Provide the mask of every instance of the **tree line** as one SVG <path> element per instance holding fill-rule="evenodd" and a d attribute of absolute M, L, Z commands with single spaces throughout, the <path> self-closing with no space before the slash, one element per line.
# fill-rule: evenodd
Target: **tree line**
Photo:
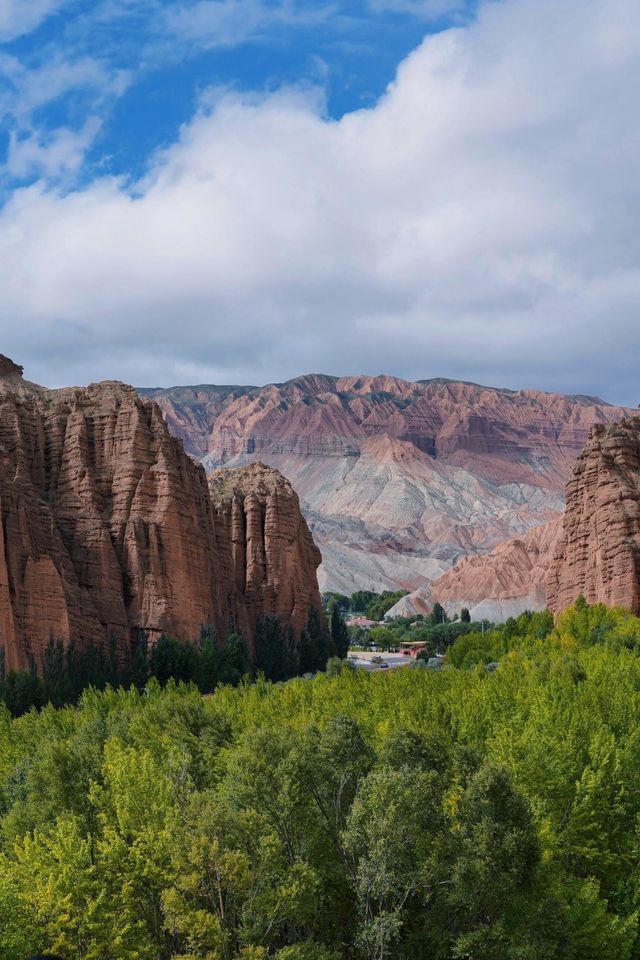
<path fill-rule="evenodd" d="M 138 631 L 128 654 L 123 656 L 112 636 L 105 645 L 91 641 L 66 645 L 52 637 L 45 648 L 41 665 L 32 657 L 28 670 L 6 672 L 4 650 L 0 646 L 0 700 L 4 702 L 12 715 L 17 716 L 34 707 L 39 708 L 49 703 L 57 707 L 76 702 L 83 690 L 92 687 L 99 690 L 133 686 L 141 691 L 153 676 L 163 686 L 171 680 L 195 684 L 202 693 L 211 693 L 220 683 L 235 686 L 245 677 L 252 678 L 261 675 L 274 682 L 325 669 L 328 657 L 347 655 L 348 638 L 342 617 L 332 617 L 329 628 L 316 609 L 311 606 L 307 624 L 297 642 L 291 629 L 284 629 L 278 616 L 268 616 L 257 621 L 251 657 L 244 637 L 231 627 L 225 638 L 220 638 L 212 626 L 202 626 L 198 639 L 192 642 L 164 636 L 151 644 L 145 631 Z"/>

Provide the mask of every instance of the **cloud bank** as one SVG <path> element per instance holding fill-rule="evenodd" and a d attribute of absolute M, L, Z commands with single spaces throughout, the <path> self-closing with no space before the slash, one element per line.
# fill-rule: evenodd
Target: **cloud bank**
<path fill-rule="evenodd" d="M 635 101 L 640 79 L 640 8 L 634 0 L 508 0 L 483 5 L 475 22 L 428 38 L 399 67 L 395 82 L 374 108 L 329 121 L 318 92 L 281 91 L 265 98 L 210 94 L 170 148 L 156 155 L 144 180 L 134 183 L 102 178 L 70 194 L 54 190 L 45 180 L 15 192 L 0 212 L 1 349 L 27 365 L 30 377 L 51 384 L 116 376 L 141 384 L 192 382 L 265 382 L 312 370 L 338 373 L 383 371 L 413 378 L 444 375 L 502 384 L 595 393 L 630 404 L 640 400 L 638 383 L 640 275 L 640 150 Z M 26 148 L 15 162 L 36 162 Z"/>

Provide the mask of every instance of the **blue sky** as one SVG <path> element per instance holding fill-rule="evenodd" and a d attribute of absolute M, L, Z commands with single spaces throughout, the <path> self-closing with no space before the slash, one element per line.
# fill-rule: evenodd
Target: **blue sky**
<path fill-rule="evenodd" d="M 143 386 L 185 383 L 267 383 L 309 372 L 391 374 L 410 379 L 444 376 L 503 386 L 600 395 L 615 402 L 637 406 L 640 345 L 640 145 L 636 107 L 640 79 L 640 3 L 626 0 L 361 0 L 350 3 L 238 0 L 0 0 L 0 350 L 24 365 L 28 378 L 52 386 L 116 378 Z"/>
<path fill-rule="evenodd" d="M 67 190 L 102 174 L 139 178 L 155 150 L 173 143 L 182 124 L 191 119 L 205 90 L 229 89 L 240 92 L 264 92 L 290 86 L 316 90 L 328 117 L 338 119 L 346 113 L 373 105 L 392 80 L 398 65 L 426 34 L 465 22 L 474 14 L 472 0 L 364 0 L 334 3 L 329 0 L 198 0 L 184 3 L 173 0 L 42 0 L 40 14 L 23 10 L 38 0 L 5 0 L 6 12 L 0 0 L 0 37 L 4 37 L 0 58 L 0 79 L 4 117 L 0 139 L 0 163 L 4 162 L 4 194 L 48 174 Z M 6 162 L 19 153 L 19 143 L 39 144 L 42 151 L 31 150 L 22 161 Z M 54 147 L 62 132 L 68 147 L 68 163 L 63 148 Z M 47 144 L 53 157 L 47 170 Z M 24 88 L 34 87 L 30 98 Z"/>

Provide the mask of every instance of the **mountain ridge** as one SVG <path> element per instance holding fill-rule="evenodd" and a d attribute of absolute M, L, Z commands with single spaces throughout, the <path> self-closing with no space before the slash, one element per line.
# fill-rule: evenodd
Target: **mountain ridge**
<path fill-rule="evenodd" d="M 260 459 L 280 470 L 292 483 L 325 558 L 319 573 L 322 588 L 340 590 L 425 587 L 463 555 L 485 553 L 498 543 L 557 517 L 564 507 L 564 486 L 592 424 L 614 421 L 629 411 L 593 397 L 485 386 L 446 378 L 412 381 L 392 376 L 305 374 L 279 384 L 251 387 L 205 385 L 144 389 L 140 392 L 159 403 L 171 431 L 183 440 L 189 453 L 209 470 L 224 466 L 237 466 Z"/>

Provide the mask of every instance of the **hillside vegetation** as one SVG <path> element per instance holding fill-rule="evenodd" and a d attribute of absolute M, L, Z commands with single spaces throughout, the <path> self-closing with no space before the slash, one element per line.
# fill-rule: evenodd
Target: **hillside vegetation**
<path fill-rule="evenodd" d="M 85 691 L 77 707 L 35 709 L 15 720 L 0 704 L 0 957 L 20 960 L 36 949 L 53 949 L 69 960 L 265 960 L 628 960 L 639 957 L 640 866 L 638 827 L 640 812 L 640 621 L 625 612 L 579 603 L 553 625 L 547 614 L 526 615 L 491 633 L 460 636 L 447 654 L 453 666 L 438 672 L 407 668 L 379 675 L 343 668 L 338 675 L 218 688 L 212 697 L 203 697 L 195 687 L 150 682 L 145 691 Z"/>

